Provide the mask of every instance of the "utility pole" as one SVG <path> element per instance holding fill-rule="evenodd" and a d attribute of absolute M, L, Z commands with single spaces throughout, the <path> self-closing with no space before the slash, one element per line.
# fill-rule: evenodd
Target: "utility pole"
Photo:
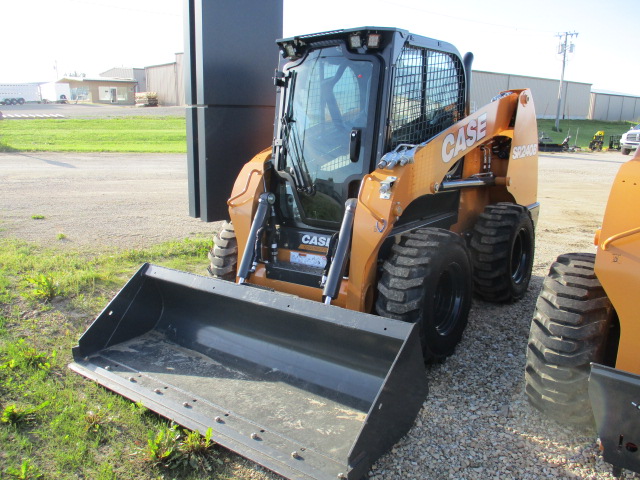
<path fill-rule="evenodd" d="M 571 54 L 574 49 L 574 43 L 569 43 L 569 39 L 574 36 L 578 36 L 578 32 L 566 32 L 555 35 L 560 38 L 560 43 L 558 49 L 558 53 L 563 55 L 562 62 L 562 69 L 558 93 L 558 100 L 554 131 L 560 131 L 559 124 L 559 120 L 561 108 L 563 86 L 565 69 L 568 50 Z M 563 36 L 565 40 L 562 40 Z"/>

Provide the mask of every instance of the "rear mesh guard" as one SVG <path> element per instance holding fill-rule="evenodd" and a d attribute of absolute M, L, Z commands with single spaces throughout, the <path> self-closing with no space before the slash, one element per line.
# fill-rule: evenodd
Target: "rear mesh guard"
<path fill-rule="evenodd" d="M 361 478 L 375 461 L 410 429 L 428 391 L 416 325 L 328 306 L 300 298 L 145 264 L 100 314 L 78 342 L 70 368 L 104 386 L 188 428 L 204 433 L 212 427 L 214 441 L 288 478 L 312 479 Z"/>

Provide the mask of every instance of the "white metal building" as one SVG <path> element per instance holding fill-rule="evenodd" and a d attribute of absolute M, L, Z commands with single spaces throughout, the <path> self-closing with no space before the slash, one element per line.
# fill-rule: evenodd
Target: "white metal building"
<path fill-rule="evenodd" d="M 559 80 L 481 71 L 473 71 L 471 93 L 472 110 L 480 107 L 490 102 L 492 98 L 502 91 L 510 89 L 530 88 L 533 97 L 537 118 L 555 118 L 557 110 L 557 104 Z M 591 84 L 571 81 L 565 81 L 562 98 L 561 119 L 587 119 L 589 114 L 589 105 L 591 89 Z"/>
<path fill-rule="evenodd" d="M 589 119 L 608 121 L 635 121 L 640 122 L 640 97 L 607 91 L 595 90 L 590 94 Z"/>

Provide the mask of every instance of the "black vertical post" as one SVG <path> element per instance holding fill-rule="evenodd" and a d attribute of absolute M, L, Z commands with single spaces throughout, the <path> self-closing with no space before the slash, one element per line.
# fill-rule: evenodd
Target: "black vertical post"
<path fill-rule="evenodd" d="M 226 201 L 229 197 L 236 177 L 242 166 L 261 150 L 270 146 L 272 141 L 276 94 L 272 79 L 274 69 L 278 63 L 278 49 L 274 41 L 282 36 L 283 0 L 185 0 L 185 82 L 187 109 L 187 146 L 189 189 L 189 214 L 208 222 L 228 217 Z"/>

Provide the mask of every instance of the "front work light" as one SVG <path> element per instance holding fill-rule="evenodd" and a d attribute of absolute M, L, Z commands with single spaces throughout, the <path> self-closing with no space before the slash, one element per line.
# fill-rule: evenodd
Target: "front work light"
<path fill-rule="evenodd" d="M 295 48 L 293 44 L 288 43 L 286 44 L 285 45 L 285 50 L 288 57 L 294 57 L 296 56 L 296 52 Z"/>
<path fill-rule="evenodd" d="M 362 41 L 361 37 L 357 34 L 349 36 L 349 40 L 350 46 L 352 49 L 356 49 L 362 47 Z"/>
<path fill-rule="evenodd" d="M 367 47 L 370 48 L 379 48 L 380 46 L 380 39 L 381 35 L 379 34 L 369 34 L 367 40 Z"/>

